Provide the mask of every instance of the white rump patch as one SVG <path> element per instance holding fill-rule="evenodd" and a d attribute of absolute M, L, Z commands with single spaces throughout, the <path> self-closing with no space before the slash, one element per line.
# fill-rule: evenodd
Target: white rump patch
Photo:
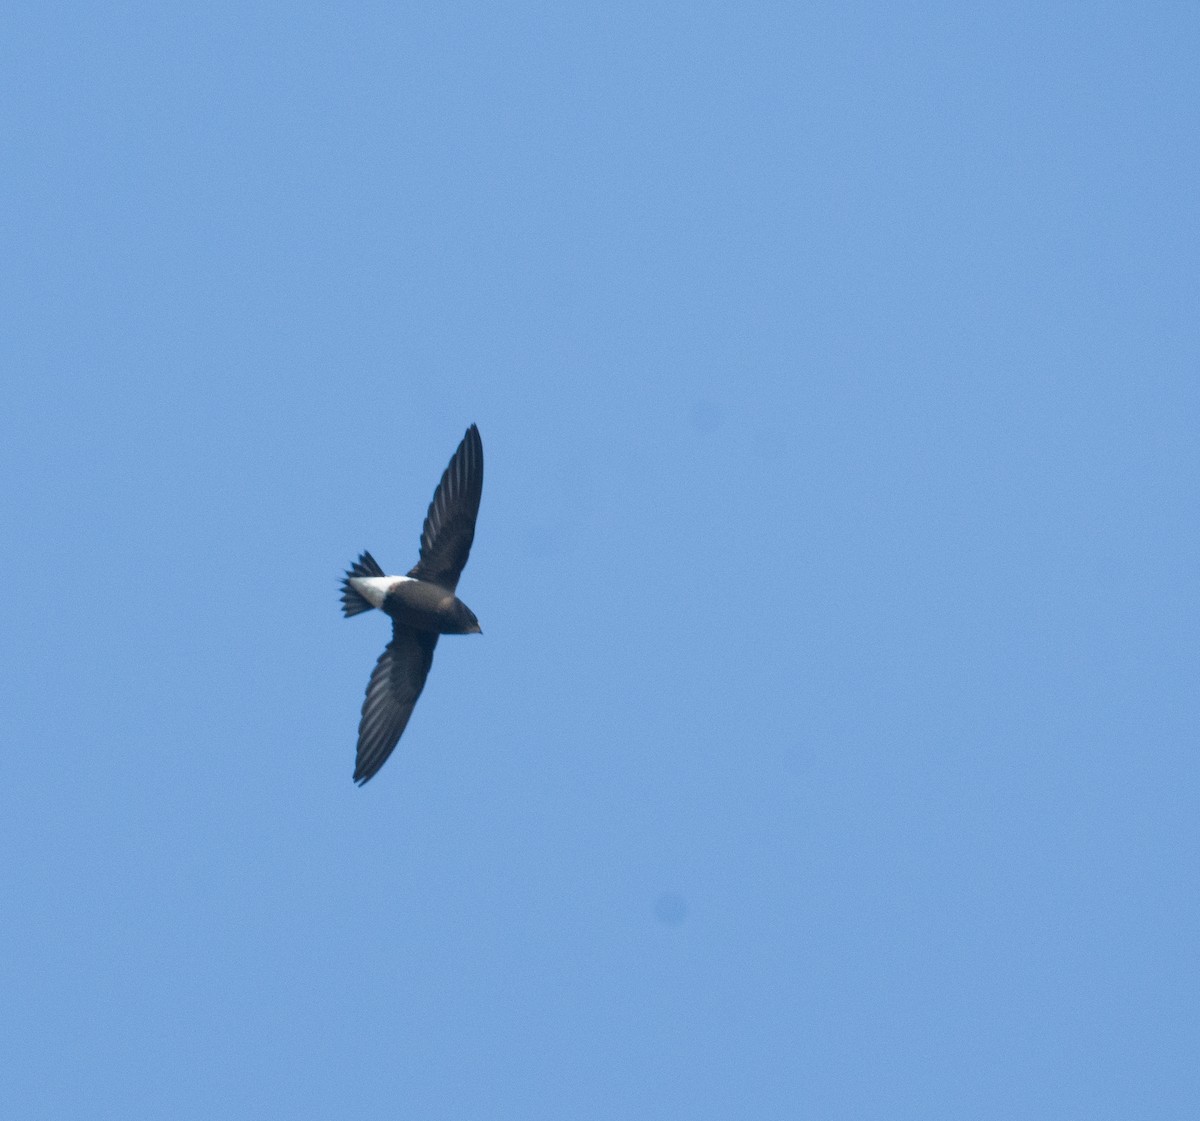
<path fill-rule="evenodd" d="M 375 608 L 380 608 L 387 594 L 395 587 L 402 583 L 411 581 L 412 577 L 402 576 L 385 576 L 381 577 L 351 577 L 348 582 L 363 598 Z"/>

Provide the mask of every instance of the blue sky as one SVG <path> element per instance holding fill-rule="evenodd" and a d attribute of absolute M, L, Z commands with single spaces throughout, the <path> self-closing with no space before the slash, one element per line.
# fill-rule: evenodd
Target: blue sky
<path fill-rule="evenodd" d="M 65 3 L 3 17 L 0 208 L 4 709 L 1 1113 L 20 1118 L 1084 1118 L 1194 1118 L 1198 1102 L 1198 621 L 1200 18 L 1191 4 L 362 5 L 355 7 Z M 469 422 L 482 431 L 488 469 L 475 548 L 459 589 L 486 634 L 441 641 L 426 691 L 396 754 L 367 788 L 351 784 L 356 720 L 385 620 L 339 616 L 338 576 L 363 547 L 393 572 L 411 566 L 432 487 Z"/>

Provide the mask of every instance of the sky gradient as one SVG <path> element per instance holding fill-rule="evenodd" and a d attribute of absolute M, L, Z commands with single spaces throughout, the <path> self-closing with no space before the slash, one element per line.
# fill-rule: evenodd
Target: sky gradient
<path fill-rule="evenodd" d="M 1200 342 L 1200 14 L 1189 4 L 465 4 L 453 8 L 63 3 L 6 13 L 0 31 L 0 369 L 3 704 L 0 1115 L 23 1118 L 830 1119 L 1193 1119 L 1200 1097 L 1198 653 Z M 476 540 L 459 588 L 485 635 L 445 638 L 401 746 L 367 788 L 351 784 L 359 704 L 389 630 L 379 616 L 340 617 L 338 578 L 363 548 L 393 572 L 411 567 L 433 485 L 469 422 L 481 427 L 487 466 Z"/>

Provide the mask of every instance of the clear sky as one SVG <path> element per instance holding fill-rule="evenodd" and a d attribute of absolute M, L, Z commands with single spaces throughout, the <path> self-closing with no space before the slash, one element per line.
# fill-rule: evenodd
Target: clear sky
<path fill-rule="evenodd" d="M 1200 552 L 1200 16 L 1194 3 L 864 4 L 35 4 L 7 13 L 0 38 L 0 419 L 3 700 L 0 766 L 0 1115 L 13 1118 L 824 1119 L 1194 1119 L 1200 1102 L 1198 647 Z M 387 621 L 339 614 L 340 572 L 365 547 L 392 572 L 411 566 L 432 489 L 469 422 L 480 425 L 488 464 L 477 536 L 460 589 L 485 635 L 444 639 L 401 747 L 368 787 L 351 784 L 358 709 Z"/>

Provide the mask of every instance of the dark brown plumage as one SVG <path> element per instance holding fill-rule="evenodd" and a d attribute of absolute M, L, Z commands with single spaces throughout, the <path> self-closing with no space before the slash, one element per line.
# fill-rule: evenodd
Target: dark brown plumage
<path fill-rule="evenodd" d="M 478 428 L 470 426 L 437 486 L 424 522 L 418 563 L 404 576 L 386 576 L 370 553 L 364 552 L 348 570 L 342 584 L 342 610 L 347 617 L 377 608 L 392 617 L 393 637 L 376 664 L 367 688 L 360 719 L 354 781 L 362 785 L 375 775 L 397 745 L 424 686 L 439 634 L 482 633 L 474 613 L 454 594 L 473 541 L 483 482 L 483 450 Z"/>

